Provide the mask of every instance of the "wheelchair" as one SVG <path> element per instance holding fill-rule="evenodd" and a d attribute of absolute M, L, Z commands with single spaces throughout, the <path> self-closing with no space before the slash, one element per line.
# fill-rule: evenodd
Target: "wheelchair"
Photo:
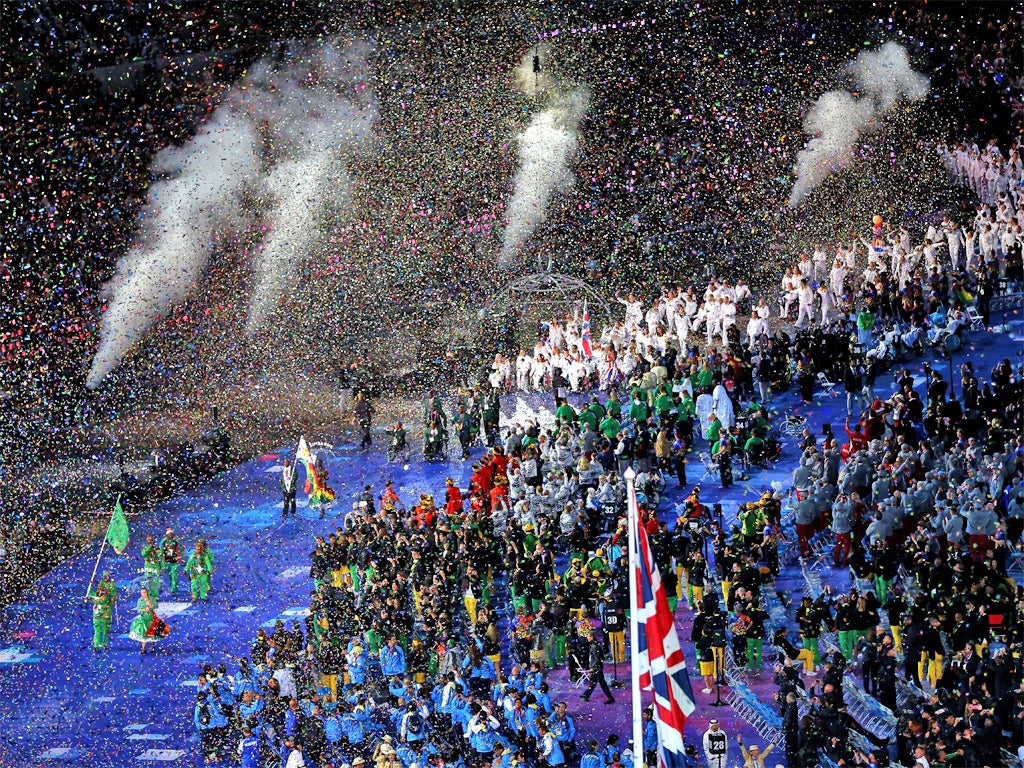
<path fill-rule="evenodd" d="M 410 449 L 408 443 L 405 430 L 403 429 L 388 430 L 387 461 L 392 463 L 400 459 L 404 462 L 408 462 L 410 453 Z"/>
<path fill-rule="evenodd" d="M 424 441 L 423 456 L 426 461 L 443 460 L 447 457 L 448 432 L 435 427 L 428 427 L 424 435 Z"/>

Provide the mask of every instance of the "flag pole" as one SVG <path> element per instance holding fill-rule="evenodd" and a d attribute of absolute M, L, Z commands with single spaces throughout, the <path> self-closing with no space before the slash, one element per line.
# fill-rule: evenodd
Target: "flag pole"
<path fill-rule="evenodd" d="M 107 536 L 105 531 L 100 549 L 87 589 L 85 596 L 87 598 L 90 596 L 92 584 L 98 571 L 99 564 L 107 542 Z M 109 529 L 109 522 L 108 524 L 108 531 Z"/>
<path fill-rule="evenodd" d="M 638 557 L 638 509 L 636 501 L 634 481 L 637 473 L 630 466 L 623 474 L 627 489 L 628 566 L 629 570 L 630 624 L 632 721 L 634 767 L 644 765 L 642 709 L 639 662 L 639 636 L 637 591 Z"/>
<path fill-rule="evenodd" d="M 119 495 L 110 519 L 108 522 L 108 526 L 104 534 L 100 549 L 87 589 L 85 597 L 88 598 L 91 592 L 91 588 L 98 570 L 99 564 L 108 541 L 111 526 L 115 515 L 116 515 L 121 502 L 121 496 Z"/>

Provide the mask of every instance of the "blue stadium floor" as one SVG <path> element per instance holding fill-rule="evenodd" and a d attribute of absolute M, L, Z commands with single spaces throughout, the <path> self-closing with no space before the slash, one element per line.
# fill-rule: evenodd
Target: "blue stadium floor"
<path fill-rule="evenodd" d="M 306 614 L 311 583 L 307 575 L 314 536 L 332 532 L 365 483 L 380 491 L 386 478 L 393 478 L 406 502 L 429 490 L 440 499 L 447 475 L 467 486 L 468 466 L 461 462 L 428 464 L 414 458 L 408 469 L 386 465 L 379 449 L 362 456 L 344 441 L 326 461 L 339 502 L 326 521 L 303 509 L 296 521 L 281 522 L 276 453 L 241 465 L 184 496 L 170 500 L 132 522 L 132 540 L 126 557 L 106 552 L 101 568 L 111 570 L 121 594 L 108 653 L 91 652 L 91 612 L 83 597 L 98 551 L 98 545 L 57 567 L 0 616 L 0 768 L 35 766 L 115 767 L 166 762 L 178 766 L 202 764 L 192 717 L 195 678 L 202 664 L 224 662 L 234 670 L 232 655 L 247 655 L 256 629 Z M 145 657 L 127 634 L 142 579 L 140 549 L 147 533 L 159 537 L 166 527 L 173 527 L 189 552 L 200 535 L 210 540 L 217 562 L 209 602 L 192 605 L 184 577 L 175 596 L 162 593 L 159 613 L 173 626 L 172 634 Z M 625 743 L 630 731 L 629 687 L 616 691 L 617 705 L 584 704 L 562 669 L 551 674 L 553 699 L 565 699 L 576 718 L 580 742 L 616 731 Z M 763 489 L 786 489 L 797 453 L 790 446 L 776 465 L 723 492 L 695 459 L 690 465 L 689 481 L 704 483 L 702 498 L 708 503 L 723 501 L 728 524 L 739 501 L 759 496 Z M 698 707 L 687 726 L 687 741 L 697 743 L 710 717 L 719 717 L 727 733 L 743 732 L 745 743 L 759 743 L 756 732 L 726 708 L 709 707 L 715 696 L 702 693 L 691 650 L 685 642 Z M 1019 320 L 1008 334 L 975 333 L 972 346 L 957 355 L 955 365 L 970 357 L 978 370 L 987 372 L 1003 356 L 1015 361 L 1024 341 Z M 775 402 L 775 409 L 804 413 L 818 435 L 823 422 L 831 422 L 840 433 L 845 416 L 845 398 L 818 393 L 814 405 L 797 408 L 792 390 Z M 673 482 L 662 505 L 662 516 L 672 521 L 688 489 L 676 489 Z M 931 353 L 908 366 L 922 385 L 924 359 L 945 373 L 946 361 Z M 769 669 L 750 683 L 764 702 L 773 690 Z M 800 570 L 790 565 L 779 580 L 783 590 L 800 588 Z M 684 641 L 689 636 L 689 612 L 682 603 L 676 617 Z M 887 396 L 892 377 L 879 377 L 878 393 Z M 847 574 L 826 571 L 825 577 L 845 586 Z M 530 396 L 519 408 L 541 406 L 541 396 Z M 785 762 L 780 748 L 768 759 L 771 765 Z M 504 404 L 508 416 L 517 408 L 515 395 Z M 619 678 L 628 681 L 628 670 L 618 669 Z"/>

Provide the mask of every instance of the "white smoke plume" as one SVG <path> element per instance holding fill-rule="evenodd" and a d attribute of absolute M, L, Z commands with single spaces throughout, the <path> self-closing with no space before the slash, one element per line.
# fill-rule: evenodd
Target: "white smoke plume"
<path fill-rule="evenodd" d="M 537 98 L 556 87 L 556 82 L 551 73 L 549 55 L 551 46 L 546 42 L 538 42 L 525 53 L 513 72 L 513 83 L 517 90 L 533 98 Z"/>
<path fill-rule="evenodd" d="M 918 101 L 926 97 L 929 89 L 929 79 L 911 68 L 906 49 L 891 41 L 876 51 L 863 51 L 847 67 L 847 72 L 862 95 L 856 97 L 845 91 L 835 90 L 824 93 L 811 108 L 805 118 L 804 131 L 812 137 L 798 155 L 796 166 L 797 179 L 789 197 L 789 207 L 797 207 L 829 175 L 847 166 L 852 162 L 855 145 L 862 135 L 874 129 L 879 121 L 901 100 Z"/>
<path fill-rule="evenodd" d="M 589 95 L 584 88 L 553 94 L 548 105 L 534 116 L 518 138 L 519 167 L 514 180 L 513 194 L 506 208 L 506 224 L 500 258 L 502 266 L 508 266 L 516 250 L 537 228 L 547 217 L 548 204 L 553 193 L 570 189 L 576 181 L 568 164 L 578 146 L 578 127 L 589 103 Z"/>
<path fill-rule="evenodd" d="M 185 146 L 164 149 L 156 156 L 151 171 L 161 178 L 151 185 L 140 232 L 143 245 L 123 256 L 113 280 L 105 287 L 111 299 L 102 322 L 99 344 L 86 383 L 93 390 L 159 319 L 188 296 L 197 285 L 213 251 L 218 229 L 240 218 L 240 199 L 247 189 L 272 199 L 273 207 L 267 213 L 270 233 L 256 260 L 254 288 L 247 321 L 250 332 L 256 330 L 295 279 L 296 269 L 307 256 L 318 233 L 318 220 L 327 208 L 342 214 L 350 199 L 353 180 L 344 165 L 345 154 L 366 144 L 377 111 L 365 80 L 369 47 L 361 42 L 350 45 L 293 45 L 281 64 L 262 58 L 244 79 L 233 87 L 206 125 Z M 270 157 L 260 157 L 269 144 Z"/>
<path fill-rule="evenodd" d="M 224 103 L 191 141 L 181 148 L 169 147 L 157 154 L 151 169 L 155 175 L 166 176 L 150 185 L 147 204 L 142 216 L 144 245 L 124 255 L 114 278 L 106 287 L 111 299 L 103 318 L 99 346 L 87 378 L 87 386 L 94 390 L 164 312 L 185 299 L 201 277 L 213 247 L 213 232 L 219 221 L 232 217 L 245 184 L 259 174 L 256 129 L 231 100 Z"/>
<path fill-rule="evenodd" d="M 789 203 L 790 207 L 797 207 L 826 177 L 852 163 L 851 154 L 857 141 L 876 113 L 872 103 L 865 99 L 859 99 L 844 91 L 830 91 L 821 95 L 805 118 L 804 131 L 813 137 L 799 154 L 797 161 L 797 180 L 791 192 Z"/>
<path fill-rule="evenodd" d="M 864 51 L 847 67 L 855 83 L 873 99 L 875 108 L 880 113 L 888 112 L 899 100 L 920 101 L 929 94 L 929 79 L 924 75 L 915 71 L 911 66 L 906 49 L 897 43 L 889 42 L 876 51 Z"/>
<path fill-rule="evenodd" d="M 349 205 L 354 179 L 345 167 L 345 155 L 368 142 L 377 112 L 364 80 L 370 48 L 360 43 L 343 49 L 332 46 L 316 50 L 292 52 L 299 64 L 275 70 L 260 69 L 252 79 L 262 103 L 260 111 L 269 116 L 268 129 L 284 159 L 273 167 L 267 179 L 267 190 L 276 203 L 269 217 L 273 227 L 260 251 L 256 267 L 256 281 L 245 328 L 250 335 L 256 332 L 294 281 L 297 269 L 309 256 L 318 236 L 320 218 L 327 212 L 343 212 Z"/>

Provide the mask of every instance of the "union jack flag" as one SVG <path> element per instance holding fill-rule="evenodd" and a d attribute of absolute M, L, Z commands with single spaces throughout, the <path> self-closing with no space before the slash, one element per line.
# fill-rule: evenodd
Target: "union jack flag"
<path fill-rule="evenodd" d="M 636 581 L 638 636 L 637 654 L 641 687 L 654 693 L 654 714 L 658 735 L 658 756 L 659 768 L 683 768 L 686 764 L 683 732 L 687 718 L 695 709 L 694 699 L 674 620 L 644 526 L 640 525 L 635 490 L 630 486 L 629 499 L 629 513 L 637 520 Z"/>
<path fill-rule="evenodd" d="M 591 333 L 589 315 L 586 302 L 584 303 L 582 323 L 581 344 L 584 355 L 588 358 L 592 356 Z"/>

